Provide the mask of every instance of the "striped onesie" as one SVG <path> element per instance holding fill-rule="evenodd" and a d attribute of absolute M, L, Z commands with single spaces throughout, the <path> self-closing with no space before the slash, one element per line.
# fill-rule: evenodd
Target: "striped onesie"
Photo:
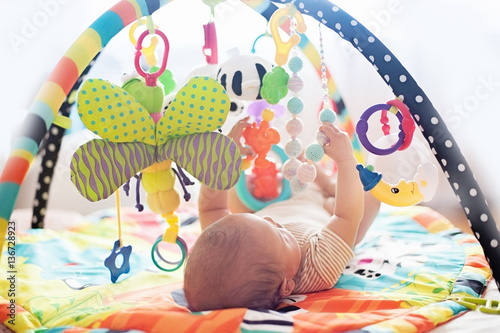
<path fill-rule="evenodd" d="M 262 217 L 268 216 L 291 232 L 298 242 L 301 252 L 301 264 L 294 280 L 296 284 L 292 294 L 297 294 L 313 292 L 332 288 L 340 277 L 347 263 L 353 257 L 353 251 L 344 241 L 333 232 L 324 227 L 329 221 L 331 216 L 323 207 L 324 197 L 318 190 L 309 189 L 301 193 L 295 194 L 290 199 L 272 204 L 254 213 Z"/>

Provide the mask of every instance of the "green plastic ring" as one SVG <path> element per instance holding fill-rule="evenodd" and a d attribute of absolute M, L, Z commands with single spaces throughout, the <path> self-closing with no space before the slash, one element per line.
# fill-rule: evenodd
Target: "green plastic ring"
<path fill-rule="evenodd" d="M 177 265 L 173 268 L 169 269 L 164 267 L 160 265 L 156 259 L 155 254 L 156 251 L 159 243 L 162 241 L 162 237 L 159 237 L 153 245 L 152 248 L 151 253 L 151 257 L 153 262 L 160 270 L 168 272 L 172 272 L 180 268 L 184 262 L 186 257 L 187 251 L 187 246 L 185 242 L 179 237 L 177 237 L 176 242 L 176 243 L 179 247 L 181 250 L 182 255 L 181 259 L 177 262 L 172 264 Z M 163 262 L 171 263 L 164 259 L 159 255 Z"/>

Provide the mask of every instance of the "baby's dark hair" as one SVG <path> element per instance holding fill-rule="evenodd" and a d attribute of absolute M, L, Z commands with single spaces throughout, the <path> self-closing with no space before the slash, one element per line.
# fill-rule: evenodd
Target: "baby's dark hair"
<path fill-rule="evenodd" d="M 265 252 L 256 247 L 255 239 L 250 235 L 235 221 L 230 221 L 231 215 L 224 221 L 219 221 L 206 228 L 200 236 L 189 254 L 186 262 L 184 278 L 184 292 L 191 311 L 199 311 L 241 307 L 245 308 L 268 309 L 275 309 L 280 300 L 279 290 L 284 278 L 281 264 L 271 255 L 261 255 Z"/>

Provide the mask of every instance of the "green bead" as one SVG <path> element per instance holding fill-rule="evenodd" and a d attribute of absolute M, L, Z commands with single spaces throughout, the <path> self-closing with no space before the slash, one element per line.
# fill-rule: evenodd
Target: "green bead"
<path fill-rule="evenodd" d="M 326 122 L 333 123 L 336 121 L 337 117 L 336 113 L 332 110 L 328 108 L 321 110 L 319 117 L 321 122 Z"/>
<path fill-rule="evenodd" d="M 304 107 L 304 104 L 301 98 L 299 97 L 294 96 L 289 100 L 287 104 L 287 108 L 289 112 L 296 115 L 302 112 Z"/>
<path fill-rule="evenodd" d="M 299 72 L 302 68 L 303 67 L 303 63 L 299 56 L 295 56 L 291 58 L 288 63 L 288 66 L 291 71 L 295 73 Z"/>
<path fill-rule="evenodd" d="M 314 162 L 318 162 L 322 159 L 324 155 L 324 151 L 323 147 L 320 144 L 314 143 L 308 146 L 305 153 L 306 159 L 310 160 Z"/>

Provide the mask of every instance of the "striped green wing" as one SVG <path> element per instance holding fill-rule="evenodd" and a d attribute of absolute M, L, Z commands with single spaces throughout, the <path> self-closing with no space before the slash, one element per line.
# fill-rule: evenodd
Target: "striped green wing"
<path fill-rule="evenodd" d="M 171 159 L 179 166 L 183 168 L 202 183 L 213 189 L 224 190 L 231 188 L 237 183 L 241 173 L 241 155 L 239 149 L 233 140 L 224 135 L 217 132 L 211 132 L 209 133 L 200 133 L 192 134 L 172 139 L 158 149 L 158 160 L 162 160 Z"/>
<path fill-rule="evenodd" d="M 136 174 L 154 163 L 154 157 L 155 147 L 142 143 L 118 143 L 107 141 L 100 139 L 94 139 L 79 147 L 73 156 L 70 164 L 71 176 L 71 180 L 81 194 L 90 201 L 95 202 L 106 198 L 111 195 L 128 180 Z"/>
<path fill-rule="evenodd" d="M 230 105 L 229 99 L 222 85 L 212 78 L 203 76 L 198 76 L 190 79 L 176 94 L 174 99 L 170 104 L 164 115 L 160 119 L 156 126 L 156 136 L 158 145 L 165 143 L 169 138 L 178 137 L 189 134 L 198 133 L 206 133 L 214 131 L 222 127 L 226 120 L 229 113 Z"/>

